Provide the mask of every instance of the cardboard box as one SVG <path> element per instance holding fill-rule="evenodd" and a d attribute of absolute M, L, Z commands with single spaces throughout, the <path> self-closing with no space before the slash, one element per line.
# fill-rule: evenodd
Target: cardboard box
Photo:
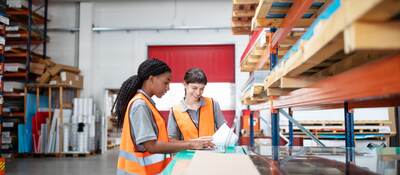
<path fill-rule="evenodd" d="M 54 76 L 52 77 L 51 77 L 50 81 L 54 81 L 61 82 L 61 80 L 60 76 Z"/>
<path fill-rule="evenodd" d="M 32 58 L 32 62 L 37 63 L 39 63 L 45 65 L 47 67 L 51 67 L 56 65 L 57 64 L 50 59 L 51 58 L 45 59 L 44 59 L 41 57 L 40 57 L 33 55 Z"/>
<path fill-rule="evenodd" d="M 61 71 L 65 71 L 78 74 L 79 72 L 80 74 L 80 70 L 78 68 L 66 65 L 58 64 L 56 64 L 56 65 L 50 68 L 49 69 L 50 74 L 53 76 L 54 76 L 61 72 Z"/>
<path fill-rule="evenodd" d="M 44 62 L 44 64 L 49 67 L 54 66 L 57 64 L 50 59 L 46 59 L 42 61 Z"/>
<path fill-rule="evenodd" d="M 48 70 L 51 76 L 56 76 L 61 70 L 61 66 L 59 66 L 55 65 L 55 66 L 48 68 Z"/>
<path fill-rule="evenodd" d="M 47 71 L 41 75 L 37 80 L 37 82 L 42 83 L 48 83 L 51 77 L 51 73 L 50 75 L 49 71 Z"/>
<path fill-rule="evenodd" d="M 63 72 L 65 71 L 61 72 L 59 77 L 54 77 L 51 82 L 50 84 L 63 84 L 72 86 L 78 88 L 82 88 L 83 86 L 83 76 L 74 73 L 68 72 Z"/>
<path fill-rule="evenodd" d="M 45 71 L 46 67 L 46 65 L 39 63 L 30 63 L 30 72 L 38 75 L 42 75 Z"/>

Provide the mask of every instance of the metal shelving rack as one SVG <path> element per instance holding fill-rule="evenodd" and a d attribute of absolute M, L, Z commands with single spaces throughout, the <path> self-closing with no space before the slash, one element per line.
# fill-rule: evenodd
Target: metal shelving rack
<path fill-rule="evenodd" d="M 11 25 L 7 27 L 6 36 L 5 59 L 5 63 L 18 63 L 25 64 L 25 69 L 17 72 L 5 72 L 3 76 L 3 80 L 16 81 L 25 84 L 30 82 L 34 77 L 31 76 L 29 72 L 29 65 L 32 59 L 36 57 L 41 57 L 46 58 L 47 27 L 47 16 L 48 0 L 37 1 L 27 0 L 26 4 L 22 4 L 18 9 L 17 6 L 7 7 L 7 15 L 12 23 L 12 27 Z M 4 102 L 18 103 L 18 110 L 16 111 L 10 110 L 7 114 L 3 113 L 2 118 L 6 117 L 11 120 L 17 120 L 14 124 L 18 126 L 19 123 L 26 123 L 26 98 L 27 92 L 25 88 L 23 88 L 17 91 L 7 92 L 3 92 Z M 42 55 L 34 53 L 33 50 L 37 49 L 39 45 L 43 45 Z M 18 144 L 13 146 L 14 148 L 11 155 L 18 152 Z M 43 16 L 36 13 L 43 8 Z M 0 111 L 4 111 L 2 107 Z M 19 136 L 17 132 L 15 136 Z M 20 104 L 24 104 L 21 107 Z"/>
<path fill-rule="evenodd" d="M 0 5 L 1 10 L 0 11 L 0 63 L 0 109 L 2 109 L 2 104 L 3 106 L 4 99 L 2 91 L 3 87 L 3 82 L 4 64 L 4 60 L 5 40 L 5 26 L 9 24 L 9 19 L 6 14 L 6 2 L 2 1 Z M 2 110 L 0 110 L 0 147 L 2 154 L 4 149 L 2 145 L 8 143 L 10 137 L 5 136 L 3 132 L 8 130 L 8 128 L 7 127 L 3 127 L 3 121 Z M 1 158 L 4 155 L 0 155 Z"/>
<path fill-rule="evenodd" d="M 361 2 L 356 0 L 333 0 L 329 1 L 307 0 L 303 1 L 297 0 L 292 1 L 279 20 L 274 20 L 274 4 L 279 4 L 283 2 L 270 0 L 261 0 L 252 21 L 253 36 L 242 57 L 241 66 L 242 70 L 253 71 L 263 69 L 268 65 L 270 71 L 264 82 L 265 101 L 271 111 L 272 147 L 279 147 L 279 113 L 290 120 L 289 125 L 299 125 L 292 117 L 291 112 L 287 113 L 282 108 L 289 108 L 289 111 L 300 109 L 324 109 L 343 108 L 345 128 L 346 162 L 354 162 L 354 123 L 353 108 L 400 106 L 400 57 L 399 53 L 400 25 L 398 16 L 400 11 L 400 2 L 389 0 L 370 0 Z M 292 34 L 298 26 L 308 27 L 303 35 L 290 44 L 290 49 L 284 50 L 285 54 L 279 54 L 283 43 L 291 40 Z M 253 56 L 258 45 L 257 35 L 261 32 L 266 32 L 266 48 L 261 56 Z M 289 126 L 289 145 L 293 144 L 293 128 Z M 275 148 L 273 152 L 273 160 L 279 160 L 279 149 Z M 324 146 L 318 139 L 314 138 L 317 143 Z M 270 28 L 268 30 L 262 29 L 266 27 Z"/>

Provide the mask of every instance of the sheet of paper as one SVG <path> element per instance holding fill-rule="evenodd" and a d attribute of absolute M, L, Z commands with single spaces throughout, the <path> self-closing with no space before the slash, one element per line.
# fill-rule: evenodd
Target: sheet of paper
<path fill-rule="evenodd" d="M 224 174 L 233 175 L 244 175 L 242 174 L 251 175 L 258 175 L 260 174 L 251 160 L 247 155 L 239 154 L 228 154 L 216 153 L 204 151 L 196 151 L 194 156 L 186 170 L 184 171 L 183 175 L 220 175 Z"/>
<path fill-rule="evenodd" d="M 234 146 L 238 139 L 238 136 L 232 131 L 234 130 L 228 127 L 230 126 L 228 126 L 224 123 L 214 134 L 212 138 L 212 141 L 215 145 L 220 146 Z"/>

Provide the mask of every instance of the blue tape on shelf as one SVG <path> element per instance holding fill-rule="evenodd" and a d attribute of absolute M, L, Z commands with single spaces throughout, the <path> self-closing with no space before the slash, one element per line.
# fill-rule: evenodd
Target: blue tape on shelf
<path fill-rule="evenodd" d="M 291 2 L 273 2 L 271 6 L 272 7 L 291 7 L 293 3 Z"/>
<path fill-rule="evenodd" d="M 326 9 L 322 12 L 318 18 L 323 19 L 328 19 L 333 13 L 337 11 L 341 5 L 340 0 L 333 0 Z"/>
<path fill-rule="evenodd" d="M 314 3 L 310 6 L 313 8 L 318 8 L 323 6 L 325 2 L 312 2 Z"/>

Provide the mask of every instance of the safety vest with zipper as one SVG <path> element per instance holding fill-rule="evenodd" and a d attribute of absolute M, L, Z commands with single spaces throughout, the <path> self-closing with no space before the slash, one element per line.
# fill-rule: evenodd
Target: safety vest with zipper
<path fill-rule="evenodd" d="M 199 111 L 198 126 L 198 128 L 195 124 L 191 117 L 187 111 L 183 111 L 180 105 L 177 105 L 173 106 L 172 110 L 173 112 L 173 116 L 180 131 L 183 137 L 183 140 L 187 141 L 192 139 L 196 139 L 200 137 L 207 136 L 212 136 L 215 132 L 215 121 L 214 116 L 213 101 L 211 98 L 203 97 L 204 103 L 204 105 L 200 107 Z"/>

